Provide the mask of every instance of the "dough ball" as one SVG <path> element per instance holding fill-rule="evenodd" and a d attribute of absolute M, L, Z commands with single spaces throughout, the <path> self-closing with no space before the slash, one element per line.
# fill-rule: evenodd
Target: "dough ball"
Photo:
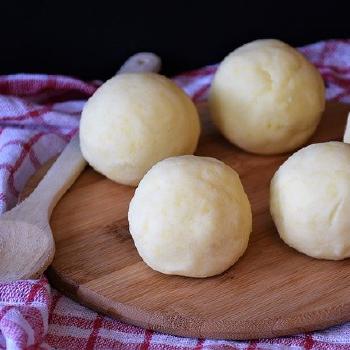
<path fill-rule="evenodd" d="M 300 150 L 294 154 L 281 166 L 272 179 L 270 190 L 270 207 L 272 216 L 281 238 L 290 246 L 303 253 L 316 258 L 336 260 L 350 257 L 350 145 L 339 142 L 327 142 L 311 145 Z"/>
<path fill-rule="evenodd" d="M 192 154 L 196 148 L 200 132 L 200 124 L 198 114 L 194 105 L 187 95 L 169 79 L 154 73 L 132 73 L 117 75 L 102 85 L 87 102 L 83 110 L 80 125 L 80 136 L 81 148 L 83 155 L 90 165 L 98 171 L 114 181 L 128 185 L 137 185 L 146 172 L 158 161 L 171 156 L 186 154 Z"/>
<path fill-rule="evenodd" d="M 325 106 L 325 94 L 323 81 L 317 69 L 310 63 L 295 49 L 278 40 L 258 40 L 242 46 L 228 55 L 220 65 L 215 75 L 212 85 L 209 98 L 211 114 L 214 122 L 226 138 L 236 145 L 247 151 L 262 154 L 276 154 L 293 150 L 302 145 L 315 131 Z"/>
<path fill-rule="evenodd" d="M 145 176 L 141 181 L 130 204 L 128 216 L 131 234 L 140 255 L 147 265 L 153 269 L 166 274 L 173 274 L 194 277 L 207 277 L 222 273 L 236 262 L 246 249 L 252 227 L 252 217 L 250 205 L 237 173 L 231 168 L 220 161 L 212 158 L 191 156 L 181 156 L 166 159 L 156 164 Z"/>

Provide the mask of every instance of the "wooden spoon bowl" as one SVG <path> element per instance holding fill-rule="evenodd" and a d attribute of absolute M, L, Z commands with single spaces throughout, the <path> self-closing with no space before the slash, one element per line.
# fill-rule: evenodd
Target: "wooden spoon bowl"
<path fill-rule="evenodd" d="M 55 244 L 52 235 L 36 225 L 21 221 L 9 220 L 7 221 L 2 219 L 0 230 L 0 254 L 1 256 L 0 273 L 2 280 L 24 279 L 31 278 L 36 278 L 40 276 L 47 267 L 47 261 L 52 260 L 55 250 Z M 20 232 L 20 238 L 19 236 L 18 232 Z M 13 239 L 15 236 L 16 240 Z"/>

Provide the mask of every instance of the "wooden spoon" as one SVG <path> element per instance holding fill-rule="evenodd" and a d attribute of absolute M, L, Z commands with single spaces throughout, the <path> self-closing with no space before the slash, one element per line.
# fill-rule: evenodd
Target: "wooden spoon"
<path fill-rule="evenodd" d="M 49 222 L 52 211 L 60 198 L 75 181 L 86 165 L 80 150 L 78 132 L 66 147 L 35 190 L 28 198 L 11 210 L 3 214 L 0 218 L 0 280 L 9 281 L 21 279 L 36 278 L 43 273 L 53 260 L 55 249 L 54 240 Z M 150 53 L 139 53 L 129 58 L 121 68 L 118 73 L 132 72 L 159 71 L 160 67 L 160 58 Z"/>

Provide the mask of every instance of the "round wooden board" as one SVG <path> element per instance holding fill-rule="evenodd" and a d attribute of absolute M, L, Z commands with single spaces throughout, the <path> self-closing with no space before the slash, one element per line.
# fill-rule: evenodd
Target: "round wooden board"
<path fill-rule="evenodd" d="M 271 177 L 287 156 L 259 156 L 246 153 L 234 147 L 223 139 L 204 116 L 204 127 L 197 154 L 215 157 L 232 166 L 239 173 L 252 205 L 253 215 L 253 231 L 246 254 L 230 269 L 221 275 L 205 279 L 196 279 L 164 275 L 153 271 L 144 264 L 138 255 L 128 231 L 127 210 L 135 189 L 113 183 L 88 167 L 55 208 L 51 221 L 57 249 L 55 258 L 47 273 L 51 283 L 65 294 L 94 309 L 124 321 L 147 328 L 177 335 L 197 337 L 246 339 L 287 335 L 324 328 L 350 319 L 350 260 L 338 261 L 324 261 L 313 259 L 298 253 L 283 243 L 279 238 L 269 214 L 269 185 Z M 312 142 L 341 140 L 349 107 L 334 103 L 328 105 L 321 124 Z M 25 192 L 29 193 L 42 176 L 43 170 L 32 179 Z"/>

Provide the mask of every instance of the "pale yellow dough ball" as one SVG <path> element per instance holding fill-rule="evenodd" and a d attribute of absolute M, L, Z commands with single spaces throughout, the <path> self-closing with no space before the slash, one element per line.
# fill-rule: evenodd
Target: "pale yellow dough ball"
<path fill-rule="evenodd" d="M 129 73 L 116 76 L 104 83 L 87 102 L 83 110 L 80 125 L 80 142 L 83 155 L 90 165 L 98 171 L 114 181 L 128 185 L 137 185 L 146 172 L 158 161 L 171 156 L 186 154 L 192 154 L 196 148 L 200 132 L 200 124 L 198 114 L 194 105 L 187 95 L 169 79 L 154 73 Z"/>
<path fill-rule="evenodd" d="M 295 49 L 280 41 L 272 39 L 268 40 L 258 40 L 247 44 L 230 53 L 220 65 L 215 75 L 210 92 L 209 103 L 212 117 L 214 122 L 226 138 L 234 144 L 249 152 L 264 154 L 276 154 L 293 150 L 305 143 L 315 130 L 319 122 L 325 106 L 325 94 L 323 81 L 317 69 L 310 63 Z"/>
<path fill-rule="evenodd" d="M 222 162 L 212 158 L 191 156 L 181 156 L 169 158 L 158 163 L 149 171 L 141 181 L 130 204 L 128 216 L 131 234 L 140 255 L 147 265 L 153 269 L 166 274 L 172 274 L 193 277 L 206 277 L 222 273 L 236 262 L 246 249 L 252 227 L 252 217 L 250 205 L 237 173 L 231 168 Z"/>
<path fill-rule="evenodd" d="M 294 154 L 281 166 L 272 179 L 270 190 L 270 207 L 272 216 L 281 238 L 290 246 L 303 253 L 315 258 L 337 260 L 350 257 L 350 145 L 339 142 L 327 142 L 311 145 L 300 150 Z"/>

